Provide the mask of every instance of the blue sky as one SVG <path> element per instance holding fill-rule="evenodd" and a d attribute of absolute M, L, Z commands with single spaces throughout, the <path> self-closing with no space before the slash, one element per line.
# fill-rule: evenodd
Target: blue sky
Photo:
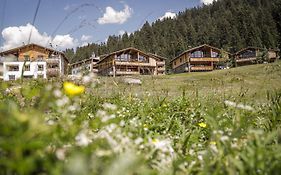
<path fill-rule="evenodd" d="M 199 6 L 202 2 L 209 3 L 214 0 L 42 0 L 34 26 L 28 25 L 31 24 L 38 0 L 0 0 L 1 40 L 0 46 L 2 50 L 17 46 L 27 42 L 27 31 L 33 30 L 31 41 L 42 45 L 50 43 L 59 49 L 80 46 L 88 42 L 104 42 L 109 35 L 117 35 L 126 31 L 130 33 L 140 28 L 146 20 L 152 22 L 158 19 L 167 12 L 173 12 L 169 14 L 171 15 L 190 7 Z M 57 31 L 54 30 L 62 23 Z"/>

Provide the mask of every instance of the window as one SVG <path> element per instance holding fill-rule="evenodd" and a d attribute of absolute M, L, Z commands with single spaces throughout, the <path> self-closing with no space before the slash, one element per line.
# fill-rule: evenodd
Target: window
<path fill-rule="evenodd" d="M 24 55 L 24 60 L 26 61 L 30 61 L 30 59 L 29 55 Z"/>
<path fill-rule="evenodd" d="M 211 57 L 214 58 L 218 58 L 219 57 L 219 53 L 212 51 L 211 53 Z"/>
<path fill-rule="evenodd" d="M 176 65 L 176 61 L 174 61 L 174 65 Z"/>
<path fill-rule="evenodd" d="M 9 80 L 15 80 L 15 75 L 9 75 Z"/>
<path fill-rule="evenodd" d="M 24 70 L 26 71 L 30 71 L 30 65 L 25 65 Z"/>
<path fill-rule="evenodd" d="M 38 61 L 43 61 L 44 57 L 44 55 L 38 55 L 37 57 Z"/>
<path fill-rule="evenodd" d="M 19 66 L 17 65 L 10 65 L 12 66 L 8 66 L 8 71 L 19 71 Z"/>
<path fill-rule="evenodd" d="M 182 58 L 180 58 L 180 63 L 182 63 Z"/>
<path fill-rule="evenodd" d="M 44 70 L 44 66 L 42 65 L 38 65 L 38 71 L 43 71 Z"/>
<path fill-rule="evenodd" d="M 241 58 L 247 58 L 256 57 L 256 51 L 254 50 L 247 50 L 245 51 L 238 56 Z"/>
<path fill-rule="evenodd" d="M 203 58 L 204 57 L 204 53 L 201 51 L 196 51 L 192 53 L 191 52 L 191 57 L 194 58 Z"/>
<path fill-rule="evenodd" d="M 59 64 L 48 64 L 48 68 L 59 68 Z"/>
<path fill-rule="evenodd" d="M 126 61 L 124 62 L 130 61 L 131 57 L 131 55 L 129 54 L 122 54 L 118 56 L 117 59 L 117 60 L 122 61 Z"/>

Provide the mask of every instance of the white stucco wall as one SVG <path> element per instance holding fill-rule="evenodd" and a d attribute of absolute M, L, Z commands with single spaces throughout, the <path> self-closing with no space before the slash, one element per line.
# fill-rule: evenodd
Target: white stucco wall
<path fill-rule="evenodd" d="M 4 62 L 3 65 L 3 80 L 6 81 L 10 81 L 9 76 L 15 76 L 15 79 L 17 79 L 21 78 L 22 71 L 24 63 L 25 62 Z M 30 70 L 28 71 L 24 71 L 23 76 L 29 76 L 36 79 L 39 76 L 43 76 L 43 78 L 47 78 L 46 73 L 46 62 L 26 62 L 25 65 L 30 65 Z M 8 68 L 10 66 L 19 66 L 19 67 L 18 71 L 9 71 Z M 42 65 L 43 67 L 43 71 L 39 71 L 38 69 L 38 65 Z"/>

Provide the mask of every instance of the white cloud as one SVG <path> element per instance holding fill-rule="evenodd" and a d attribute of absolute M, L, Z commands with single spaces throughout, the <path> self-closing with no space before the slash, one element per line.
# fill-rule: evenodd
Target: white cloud
<path fill-rule="evenodd" d="M 158 19 L 162 20 L 166 18 L 171 18 L 172 19 L 176 18 L 176 13 L 170 12 L 166 12 L 164 16 L 163 16 Z"/>
<path fill-rule="evenodd" d="M 202 3 L 206 5 L 212 4 L 215 0 L 201 0 L 201 4 Z"/>
<path fill-rule="evenodd" d="M 82 41 L 89 41 L 92 37 L 93 36 L 87 35 L 82 35 L 81 40 Z"/>
<path fill-rule="evenodd" d="M 100 24 L 122 24 L 128 20 L 130 18 L 133 11 L 128 5 L 125 5 L 124 9 L 121 11 L 117 11 L 115 10 L 111 7 L 110 6 L 106 7 L 106 11 L 103 15 L 103 17 L 99 18 L 97 22 Z"/>
<path fill-rule="evenodd" d="M 75 47 L 78 43 L 78 41 L 73 38 L 68 34 L 66 35 L 56 35 L 52 41 L 53 47 L 54 45 L 57 49 L 58 48 L 62 49 Z"/>
<path fill-rule="evenodd" d="M 23 45 L 23 43 L 27 44 L 30 33 L 31 29 L 32 30 L 32 34 L 31 38 L 30 43 L 33 43 L 38 44 L 44 46 L 49 46 L 49 43 L 53 42 L 52 43 L 53 46 L 57 46 L 56 49 L 62 49 L 74 47 L 78 44 L 78 41 L 73 38 L 69 35 L 57 35 L 53 38 L 46 33 L 40 33 L 37 28 L 32 25 L 28 23 L 26 26 L 21 26 L 17 27 L 17 26 L 5 28 L 2 32 L 2 36 L 4 40 L 3 46 L 0 47 L 0 50 L 6 50 L 17 47 Z"/>

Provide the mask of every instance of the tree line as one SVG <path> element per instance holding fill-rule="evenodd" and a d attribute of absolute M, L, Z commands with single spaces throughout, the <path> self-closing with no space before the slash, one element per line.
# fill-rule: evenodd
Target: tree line
<path fill-rule="evenodd" d="M 135 47 L 146 52 L 157 54 L 167 58 L 167 62 L 187 49 L 206 43 L 233 53 L 245 47 L 250 46 L 269 48 L 280 48 L 281 44 L 281 0 L 217 0 L 211 5 L 205 5 L 196 7 L 179 12 L 175 19 L 167 18 L 163 20 L 157 20 L 153 23 L 145 22 L 141 29 L 130 34 L 126 33 L 117 36 L 115 35 L 109 36 L 106 43 L 91 43 L 82 47 L 77 47 L 75 53 L 73 49 L 66 49 L 64 54 L 73 62 L 89 58 L 93 52 L 97 55 L 101 55 L 119 50 L 128 47 Z"/>

